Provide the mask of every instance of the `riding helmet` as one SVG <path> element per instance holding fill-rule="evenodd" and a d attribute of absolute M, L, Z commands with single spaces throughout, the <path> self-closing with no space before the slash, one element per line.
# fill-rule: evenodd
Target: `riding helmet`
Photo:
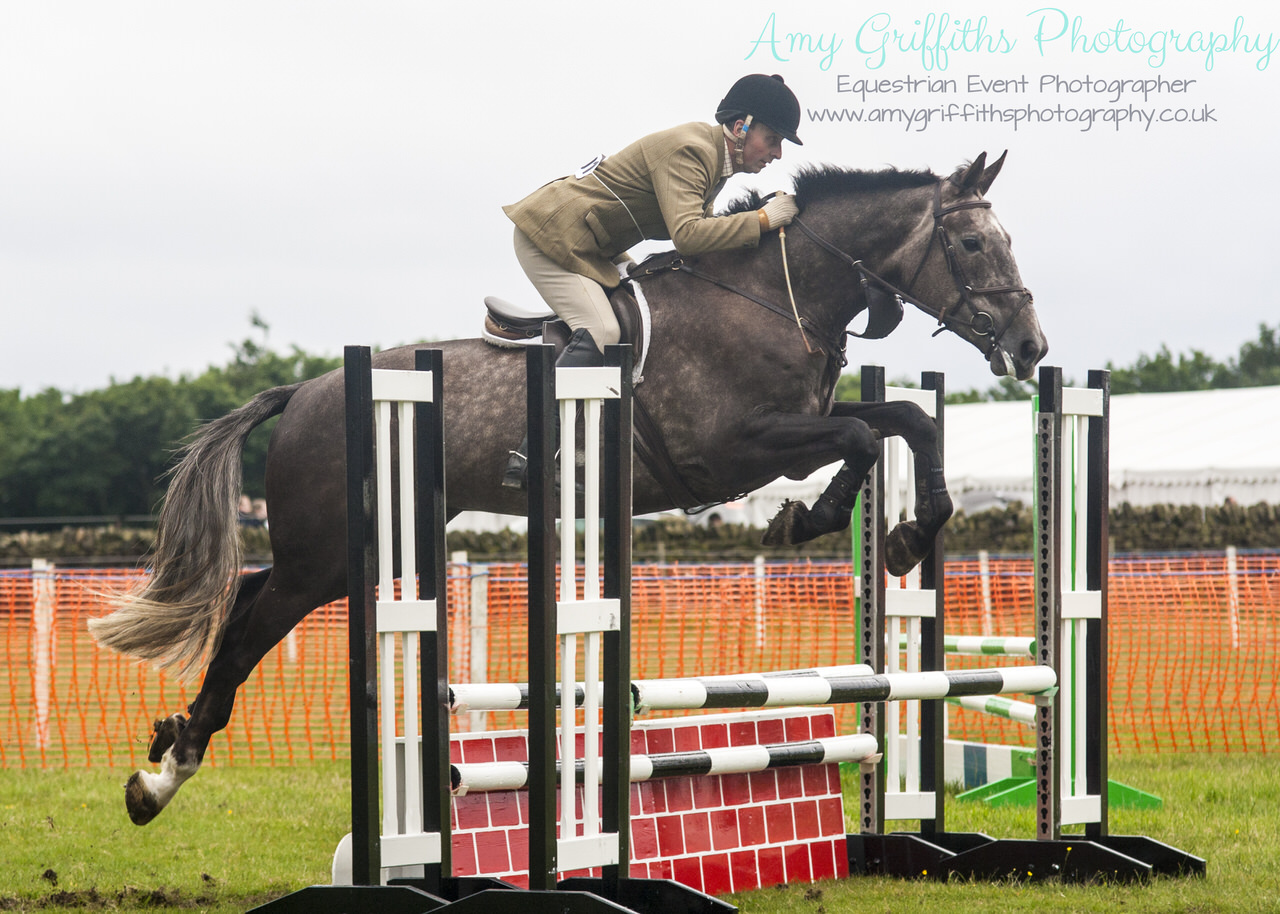
<path fill-rule="evenodd" d="M 747 115 L 771 128 L 795 144 L 803 145 L 797 134 L 800 118 L 800 108 L 798 100 L 780 75 L 751 74 L 743 77 L 735 82 L 718 106 L 715 117 L 717 122 L 723 124 Z"/>

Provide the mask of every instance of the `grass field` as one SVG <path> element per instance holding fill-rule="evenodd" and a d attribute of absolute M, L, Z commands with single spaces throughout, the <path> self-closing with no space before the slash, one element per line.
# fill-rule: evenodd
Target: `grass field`
<path fill-rule="evenodd" d="M 349 828 L 344 763 L 273 769 L 248 767 L 205 768 L 158 820 L 143 828 L 132 826 L 124 812 L 122 789 L 128 770 L 0 770 L 0 911 L 94 910 L 240 912 L 299 887 L 328 881 L 329 861 L 338 838 Z M 731 897 L 744 914 L 886 914 L 900 912 L 1123 912 L 1129 914 L 1280 911 L 1280 772 L 1275 755 L 1126 756 L 1111 760 L 1111 777 L 1164 797 L 1164 808 L 1153 812 L 1114 810 L 1111 831 L 1151 836 L 1208 860 L 1207 878 L 1157 879 L 1146 885 L 942 884 L 870 878 L 777 888 Z M 988 810 L 977 805 L 949 802 L 949 828 L 1007 837 L 1029 837 L 1033 831 L 1031 810 Z"/>

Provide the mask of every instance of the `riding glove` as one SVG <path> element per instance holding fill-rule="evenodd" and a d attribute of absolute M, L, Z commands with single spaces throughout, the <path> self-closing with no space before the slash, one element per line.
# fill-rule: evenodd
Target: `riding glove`
<path fill-rule="evenodd" d="M 777 194 L 767 201 L 758 212 L 762 231 L 770 231 L 790 224 L 799 211 L 793 194 Z"/>

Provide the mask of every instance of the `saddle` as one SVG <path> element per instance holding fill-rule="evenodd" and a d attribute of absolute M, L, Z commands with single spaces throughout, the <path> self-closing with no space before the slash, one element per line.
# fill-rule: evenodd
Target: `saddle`
<path fill-rule="evenodd" d="M 509 302 L 493 296 L 487 296 L 484 300 L 486 311 L 481 337 L 492 345 L 508 348 L 544 343 L 554 345 L 557 357 L 569 340 L 571 331 L 566 322 L 544 307 L 532 308 Z M 620 328 L 620 342 L 632 345 L 635 383 L 639 384 L 648 336 L 648 310 L 629 282 L 624 282 L 607 294 Z"/>

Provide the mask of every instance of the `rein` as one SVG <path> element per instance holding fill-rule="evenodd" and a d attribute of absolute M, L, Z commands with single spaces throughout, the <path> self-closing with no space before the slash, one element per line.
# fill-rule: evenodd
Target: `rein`
<path fill-rule="evenodd" d="M 747 299 L 790 321 L 794 317 L 791 311 L 749 291 L 705 272 L 680 257 L 677 257 L 656 267 L 641 267 L 633 270 L 628 274 L 629 279 L 636 280 L 662 272 L 679 271 L 707 282 Z M 795 321 L 799 327 L 807 349 L 811 354 L 815 351 L 808 346 L 806 331 L 815 337 L 821 345 L 821 350 L 826 353 L 839 353 L 842 368 L 845 363 L 843 339 L 831 337 L 817 329 L 806 319 L 796 314 Z"/>
<path fill-rule="evenodd" d="M 779 226 L 779 237 L 782 263 L 783 267 L 785 282 L 792 311 L 794 317 L 807 353 L 812 355 L 815 351 L 810 347 L 807 336 L 804 331 L 803 322 L 798 310 L 792 286 L 789 268 L 789 261 L 786 250 L 786 235 L 785 226 Z"/>

